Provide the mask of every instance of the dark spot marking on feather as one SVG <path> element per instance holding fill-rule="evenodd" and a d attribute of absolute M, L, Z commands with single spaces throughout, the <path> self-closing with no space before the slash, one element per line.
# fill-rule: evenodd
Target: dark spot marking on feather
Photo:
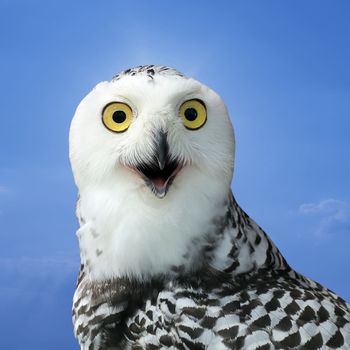
<path fill-rule="evenodd" d="M 280 322 L 274 327 L 276 328 L 283 331 L 289 331 L 292 327 L 292 323 L 289 317 L 287 316 L 286 316 L 280 320 Z"/>
<path fill-rule="evenodd" d="M 207 348 L 204 345 L 204 344 L 197 342 L 193 342 L 185 338 L 182 338 L 182 342 L 185 344 L 187 349 L 196 350 L 204 350 Z M 186 349 L 182 346 L 181 348 L 179 347 L 177 348 L 181 349 Z"/>
<path fill-rule="evenodd" d="M 141 322 L 139 323 L 142 328 L 144 328 L 144 326 L 146 322 L 145 318 L 143 318 L 139 321 Z"/>
<path fill-rule="evenodd" d="M 266 258 L 264 264 L 266 266 L 270 266 L 272 258 L 271 253 L 268 252 L 270 251 L 267 251 L 266 256 Z"/>
<path fill-rule="evenodd" d="M 302 300 L 306 301 L 307 300 L 311 300 L 315 299 L 315 295 L 309 291 L 307 289 L 304 293 L 303 298 L 302 296 Z"/>
<path fill-rule="evenodd" d="M 200 325 L 203 327 L 208 329 L 212 329 L 215 325 L 217 320 L 217 318 L 208 316 L 206 316 L 201 320 Z"/>
<path fill-rule="evenodd" d="M 154 325 L 149 325 L 146 327 L 146 331 L 151 334 L 155 334 L 155 327 L 152 326 Z"/>
<path fill-rule="evenodd" d="M 79 216 L 79 220 L 83 226 L 86 222 L 85 219 L 81 216 Z"/>
<path fill-rule="evenodd" d="M 230 273 L 237 269 L 240 264 L 238 260 L 234 261 L 230 266 L 231 267 L 226 268 L 224 271 L 224 272 L 229 273 Z"/>
<path fill-rule="evenodd" d="M 234 301 L 230 302 L 224 306 L 223 307 L 222 309 L 224 314 L 227 314 L 232 313 L 239 309 L 240 307 L 240 302 L 238 301 Z"/>
<path fill-rule="evenodd" d="M 256 246 L 260 244 L 261 240 L 261 238 L 259 234 L 256 234 L 256 237 L 254 243 Z"/>
<path fill-rule="evenodd" d="M 265 315 L 255 320 L 251 325 L 259 328 L 265 328 L 271 325 L 271 320 L 269 315 Z"/>
<path fill-rule="evenodd" d="M 296 299 L 300 299 L 302 296 L 302 294 L 300 290 L 296 289 L 295 289 L 291 291 L 290 294 L 291 298 Z"/>
<path fill-rule="evenodd" d="M 320 323 L 321 323 L 329 319 L 329 315 L 330 316 L 328 311 L 323 307 L 325 306 L 321 306 L 317 312 L 318 319 Z"/>
<path fill-rule="evenodd" d="M 133 323 L 127 328 L 131 329 L 129 330 L 135 334 L 139 334 L 141 331 L 139 327 L 134 323 Z"/>
<path fill-rule="evenodd" d="M 307 305 L 300 315 L 298 319 L 307 322 L 309 322 L 313 320 L 315 320 L 316 316 L 315 312 L 311 307 Z"/>
<path fill-rule="evenodd" d="M 225 346 L 229 349 L 235 349 L 234 340 L 234 339 L 229 338 L 227 339 L 223 339 L 222 341 Z"/>
<path fill-rule="evenodd" d="M 273 297 L 270 301 L 265 304 L 265 308 L 268 312 L 276 310 L 279 306 L 280 308 L 280 303 L 278 299 L 275 297 Z"/>
<path fill-rule="evenodd" d="M 197 298 L 195 299 L 200 298 L 205 299 L 207 298 L 207 294 L 206 293 L 202 293 L 196 292 L 189 290 L 181 290 L 177 292 L 176 292 L 175 296 L 177 299 L 184 298 L 190 298 L 188 299 Z"/>
<path fill-rule="evenodd" d="M 319 349 L 324 345 L 323 343 L 323 339 L 320 333 L 317 333 L 317 334 L 310 338 L 311 339 L 307 342 L 305 344 L 303 348 L 309 350 L 315 350 Z"/>
<path fill-rule="evenodd" d="M 184 314 L 192 316 L 198 319 L 200 319 L 204 316 L 206 311 L 205 308 L 203 308 L 197 307 L 199 308 L 193 307 L 184 307 L 182 310 L 182 311 Z"/>
<path fill-rule="evenodd" d="M 248 301 L 250 298 L 249 294 L 245 291 L 243 291 L 240 293 L 240 297 L 242 301 Z"/>
<path fill-rule="evenodd" d="M 245 314 L 250 315 L 253 309 L 254 309 L 258 306 L 262 304 L 261 303 L 259 300 L 256 299 L 252 301 L 249 304 L 242 306 L 242 310 Z"/>
<path fill-rule="evenodd" d="M 99 237 L 99 235 L 96 231 L 95 229 L 91 229 L 90 231 L 91 235 L 95 238 Z"/>
<path fill-rule="evenodd" d="M 207 305 L 210 306 L 220 306 L 220 301 L 217 299 L 208 299 L 207 301 Z"/>
<path fill-rule="evenodd" d="M 295 331 L 297 332 L 293 333 L 286 337 L 280 342 L 278 343 L 284 348 L 292 348 L 296 347 L 300 344 L 301 340 L 301 337 L 299 331 Z"/>
<path fill-rule="evenodd" d="M 224 338 L 235 338 L 237 335 L 239 331 L 239 326 L 236 325 L 228 328 L 222 329 L 218 331 L 218 334 Z"/>
<path fill-rule="evenodd" d="M 343 316 L 345 315 L 345 311 L 341 308 L 339 306 L 335 305 L 334 310 L 335 315 L 339 316 Z"/>
<path fill-rule="evenodd" d="M 159 342 L 163 345 L 169 347 L 173 345 L 173 343 L 172 338 L 168 335 L 163 335 L 159 338 Z"/>
<path fill-rule="evenodd" d="M 153 321 L 153 312 L 150 310 L 149 309 L 146 313 L 146 314 L 151 321 Z"/>
<path fill-rule="evenodd" d="M 280 299 L 281 298 L 285 295 L 285 291 L 283 290 L 278 290 L 280 289 L 276 290 L 273 292 L 273 294 L 275 297 Z"/>
<path fill-rule="evenodd" d="M 153 345 L 155 344 L 148 343 L 147 346 L 147 350 L 159 350 L 159 346 L 157 345 Z"/>
<path fill-rule="evenodd" d="M 242 349 L 244 346 L 246 336 L 239 336 L 241 337 L 237 337 L 234 345 L 235 345 L 234 349 Z"/>
<path fill-rule="evenodd" d="M 344 339 L 340 331 L 338 329 L 335 334 L 330 338 L 326 344 L 328 346 L 332 348 L 337 348 L 343 345 L 344 345 Z"/>
<path fill-rule="evenodd" d="M 342 316 L 338 316 L 336 321 L 335 324 L 340 328 L 345 326 L 349 321 L 343 317 Z"/>
<path fill-rule="evenodd" d="M 99 249 L 96 249 L 96 255 L 97 257 L 101 255 L 103 251 Z"/>
<path fill-rule="evenodd" d="M 178 328 L 182 331 L 188 334 L 192 339 L 196 339 L 197 338 L 202 334 L 204 330 L 201 328 L 192 328 L 187 326 L 181 325 L 180 324 Z"/>
<path fill-rule="evenodd" d="M 165 303 L 166 304 L 168 309 L 170 313 L 175 314 L 175 309 L 176 311 L 175 305 L 172 303 L 167 299 L 160 299 L 161 304 L 162 303 Z"/>
<path fill-rule="evenodd" d="M 285 311 L 288 315 L 289 314 L 293 315 L 297 313 L 300 309 L 299 305 L 294 301 L 293 301 L 285 307 Z"/>
<path fill-rule="evenodd" d="M 270 344 L 264 344 L 266 345 L 261 345 L 255 348 L 255 350 L 269 350 L 271 349 Z"/>

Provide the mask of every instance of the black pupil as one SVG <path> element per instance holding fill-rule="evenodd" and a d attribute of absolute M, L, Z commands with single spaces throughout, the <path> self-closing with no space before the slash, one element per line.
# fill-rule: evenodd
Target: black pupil
<path fill-rule="evenodd" d="M 184 113 L 185 116 L 187 120 L 192 121 L 194 121 L 197 117 L 197 113 L 196 109 L 192 108 L 187 108 Z"/>
<path fill-rule="evenodd" d="M 123 123 L 126 119 L 126 113 L 124 111 L 120 110 L 114 112 L 112 117 L 114 122 L 119 123 Z"/>

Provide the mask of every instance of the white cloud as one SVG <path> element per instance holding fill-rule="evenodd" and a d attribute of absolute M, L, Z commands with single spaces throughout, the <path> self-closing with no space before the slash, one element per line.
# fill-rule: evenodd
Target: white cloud
<path fill-rule="evenodd" d="M 347 203 L 339 200 L 333 199 L 326 199 L 316 203 L 307 203 L 300 205 L 299 209 L 299 213 L 306 216 L 314 216 L 317 220 L 317 228 L 315 233 L 320 236 L 327 236 L 346 232 L 350 233 L 350 205 Z"/>

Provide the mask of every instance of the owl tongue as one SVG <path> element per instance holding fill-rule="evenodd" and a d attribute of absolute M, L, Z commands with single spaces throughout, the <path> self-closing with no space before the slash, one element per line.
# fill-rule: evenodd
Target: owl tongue
<path fill-rule="evenodd" d="M 147 184 L 151 186 L 152 191 L 156 194 L 157 197 L 162 198 L 166 195 L 168 189 L 175 177 L 182 167 L 177 160 L 168 161 L 164 164 L 166 165 L 161 169 L 156 162 L 149 164 L 142 163 L 138 165 L 137 170 L 142 176 L 145 180 Z"/>
<path fill-rule="evenodd" d="M 150 180 L 157 189 L 160 190 L 164 189 L 166 185 L 168 179 L 165 178 L 160 176 L 161 177 L 158 177 L 150 178 Z"/>

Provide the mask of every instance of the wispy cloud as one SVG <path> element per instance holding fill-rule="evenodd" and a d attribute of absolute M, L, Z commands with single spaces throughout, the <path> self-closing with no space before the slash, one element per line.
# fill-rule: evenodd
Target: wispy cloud
<path fill-rule="evenodd" d="M 346 202 L 334 199 L 326 199 L 316 203 L 307 203 L 300 205 L 299 209 L 299 213 L 302 215 L 315 217 L 317 220 L 317 226 L 315 234 L 319 236 L 328 236 L 341 233 L 350 233 L 350 205 Z"/>
<path fill-rule="evenodd" d="M 0 184 L 0 195 L 5 195 L 9 193 L 10 191 L 8 187 Z M 3 214 L 3 212 L 0 208 L 0 216 L 4 215 Z"/>
<path fill-rule="evenodd" d="M 9 192 L 9 188 L 5 186 L 1 185 L 0 186 L 0 194 L 4 194 Z"/>
<path fill-rule="evenodd" d="M 2 276 L 2 280 L 0 284 L 0 296 L 6 295 L 9 296 L 22 295 L 30 296 L 43 294 L 47 293 L 47 289 L 54 290 L 60 287 L 67 279 L 77 275 L 79 267 L 79 257 L 62 254 L 58 254 L 53 256 L 34 257 L 0 258 L 0 272 Z"/>
<path fill-rule="evenodd" d="M 63 274 L 71 271 L 79 267 L 79 259 L 77 256 L 73 256 L 64 254 L 57 254 L 52 256 L 32 257 L 24 257 L 26 256 L 15 258 L 0 258 L 0 269 L 5 271 L 20 272 L 26 275 L 43 275 L 55 273 L 59 273 Z"/>

